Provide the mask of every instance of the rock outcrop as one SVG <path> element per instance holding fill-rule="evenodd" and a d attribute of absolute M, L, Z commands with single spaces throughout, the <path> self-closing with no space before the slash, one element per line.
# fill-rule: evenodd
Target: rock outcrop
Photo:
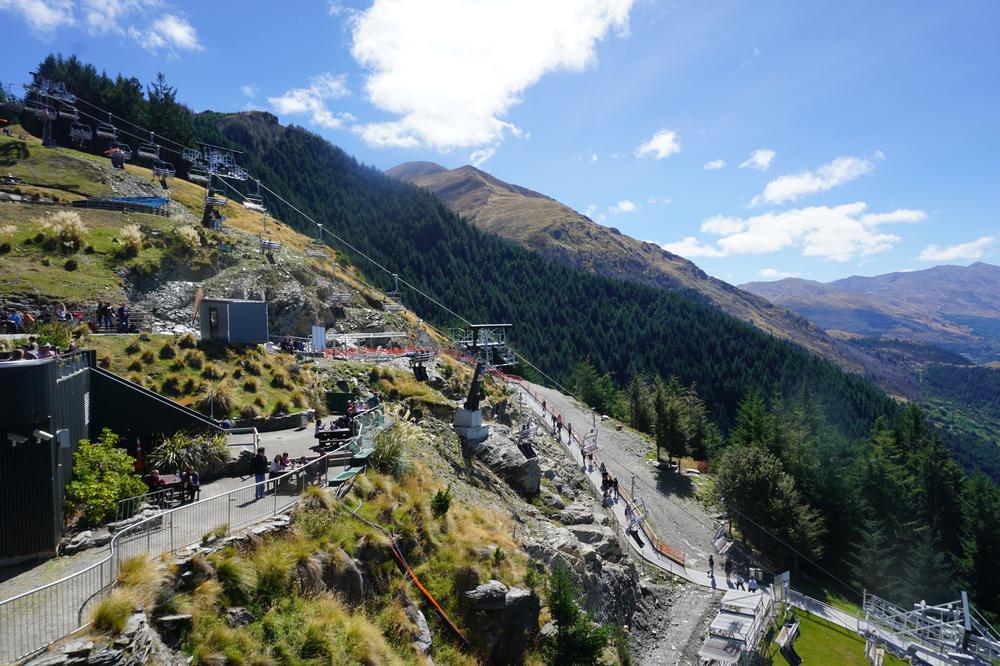
<path fill-rule="evenodd" d="M 477 630 L 483 638 L 490 662 L 500 664 L 518 663 L 529 642 L 537 631 L 538 621 L 541 606 L 538 596 L 534 591 L 513 587 L 509 588 L 498 580 L 492 580 L 464 593 L 465 600 L 481 619 Z"/>

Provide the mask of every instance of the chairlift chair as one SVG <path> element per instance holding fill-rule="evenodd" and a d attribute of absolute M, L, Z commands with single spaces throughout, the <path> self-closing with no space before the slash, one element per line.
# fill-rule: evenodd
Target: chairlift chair
<path fill-rule="evenodd" d="M 70 135 L 71 138 L 77 141 L 90 141 L 93 137 L 93 132 L 90 126 L 78 122 L 74 122 L 71 124 Z"/>
<path fill-rule="evenodd" d="M 31 113 L 37 117 L 44 120 L 55 120 L 57 116 L 57 112 L 53 107 L 36 100 L 29 100 L 24 103 L 24 107 L 27 112 Z"/>
<path fill-rule="evenodd" d="M 222 191 L 212 188 L 210 188 L 205 198 L 204 202 L 206 206 L 219 207 L 227 206 L 228 202 L 228 198 Z"/>
<path fill-rule="evenodd" d="M 175 168 L 171 163 L 158 159 L 153 162 L 152 168 L 154 176 L 162 178 L 175 176 Z"/>
<path fill-rule="evenodd" d="M 198 167 L 193 167 L 188 170 L 188 179 L 192 182 L 207 184 L 209 181 L 209 174 L 204 168 Z"/>
<path fill-rule="evenodd" d="M 115 142 L 111 144 L 111 148 L 117 148 L 121 153 L 123 159 L 127 161 L 132 159 L 133 154 L 132 150 L 129 145 L 119 142 Z"/>
<path fill-rule="evenodd" d="M 67 90 L 64 82 L 54 82 L 47 85 L 47 95 L 69 105 L 74 105 L 77 100 L 76 96 Z"/>
<path fill-rule="evenodd" d="M 58 109 L 58 113 L 59 117 L 69 119 L 74 121 L 79 119 L 79 113 L 76 107 L 63 104 L 61 104 Z"/>
<path fill-rule="evenodd" d="M 116 140 L 118 136 L 118 129 L 109 123 L 99 123 L 95 129 L 95 133 L 98 137 Z"/>
<path fill-rule="evenodd" d="M 144 158 L 154 160 L 158 160 L 159 156 L 159 146 L 151 143 L 140 144 L 136 152 L 140 158 Z"/>
<path fill-rule="evenodd" d="M 263 203 L 263 199 L 259 195 L 249 194 L 245 196 L 243 204 L 245 208 L 259 212 L 264 213 L 267 211 Z"/>

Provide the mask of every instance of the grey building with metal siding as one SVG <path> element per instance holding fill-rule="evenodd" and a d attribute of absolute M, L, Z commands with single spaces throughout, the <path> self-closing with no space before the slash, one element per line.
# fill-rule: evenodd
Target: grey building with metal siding
<path fill-rule="evenodd" d="M 268 313 L 266 301 L 256 301 L 233 299 L 204 298 L 199 305 L 199 317 L 202 340 L 218 340 L 225 343 L 238 344 L 260 344 L 268 341 Z"/>
<path fill-rule="evenodd" d="M 62 532 L 64 492 L 72 477 L 73 456 L 81 439 L 97 437 L 105 426 L 123 437 L 134 453 L 135 437 L 141 437 L 148 447 L 155 435 L 183 430 L 190 431 L 218 430 L 218 426 L 202 415 L 95 366 L 95 351 L 86 351 L 51 359 L 0 362 L 0 539 L 0 565 L 52 555 L 56 552 Z"/>

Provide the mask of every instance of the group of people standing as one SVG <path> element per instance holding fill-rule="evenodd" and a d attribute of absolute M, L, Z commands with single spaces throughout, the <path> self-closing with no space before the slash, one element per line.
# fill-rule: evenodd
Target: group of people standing
<path fill-rule="evenodd" d="M 289 471 L 295 464 L 288 452 L 278 455 L 269 463 L 266 454 L 265 449 L 260 447 L 251 461 L 251 470 L 255 478 L 255 499 L 262 499 L 266 494 L 266 480 L 273 480 Z M 305 457 L 298 462 L 305 464 Z"/>
<path fill-rule="evenodd" d="M 96 327 L 106 330 L 116 330 L 120 333 L 125 333 L 130 331 L 130 312 L 127 304 L 122 304 L 116 309 L 112 303 L 108 302 L 99 301 L 96 312 Z"/>
<path fill-rule="evenodd" d="M 727 585 L 732 585 L 734 589 L 755 592 L 759 591 L 759 583 L 748 567 L 741 565 L 735 565 L 728 557 L 724 563 L 724 569 Z M 708 561 L 708 574 L 713 586 L 715 586 L 714 556 L 710 555 Z"/>

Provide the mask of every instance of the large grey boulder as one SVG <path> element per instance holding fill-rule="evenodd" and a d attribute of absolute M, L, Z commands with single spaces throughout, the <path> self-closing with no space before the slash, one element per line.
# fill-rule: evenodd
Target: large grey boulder
<path fill-rule="evenodd" d="M 488 438 L 477 445 L 473 451 L 473 455 L 504 479 L 513 489 L 523 496 L 532 497 L 539 493 L 541 481 L 541 471 L 538 458 L 526 458 L 513 442 L 499 433 L 494 431 Z"/>
<path fill-rule="evenodd" d="M 533 591 L 515 587 L 509 588 L 500 581 L 491 580 L 465 593 L 465 597 L 479 614 L 481 623 L 478 632 L 484 642 L 492 663 L 501 664 L 519 663 L 528 644 L 538 630 L 538 619 L 541 607 L 537 594 Z"/>

